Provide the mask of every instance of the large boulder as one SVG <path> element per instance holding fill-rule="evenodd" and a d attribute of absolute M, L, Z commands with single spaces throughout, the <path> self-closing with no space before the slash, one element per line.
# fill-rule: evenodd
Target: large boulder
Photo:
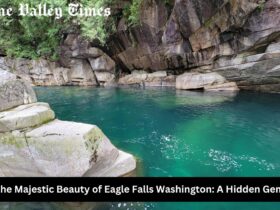
<path fill-rule="evenodd" d="M 105 86 L 110 83 L 113 83 L 115 80 L 115 75 L 109 72 L 103 71 L 96 71 L 95 73 L 97 81 L 98 81 L 99 85 L 105 85 Z"/>
<path fill-rule="evenodd" d="M 94 72 L 93 72 L 91 67 L 89 63 L 85 60 L 79 59 L 73 59 L 71 62 L 70 76 L 72 85 L 87 86 L 92 86 L 97 85 L 97 83 Z"/>
<path fill-rule="evenodd" d="M 226 79 L 220 75 L 216 73 L 201 74 L 195 73 L 184 73 L 184 74 L 177 77 L 176 82 L 176 88 L 179 89 L 183 89 L 187 90 L 194 89 L 201 89 L 205 87 L 205 86 L 209 86 L 215 84 L 222 84 L 226 82 Z"/>
<path fill-rule="evenodd" d="M 55 114 L 54 113 L 50 108 L 48 104 L 44 103 L 31 103 L 33 104 L 22 105 L 12 109 L 6 111 L 0 112 L 0 132 L 10 132 L 10 131 L 22 129 L 30 127 L 35 127 L 45 123 L 54 119 L 55 118 Z"/>
<path fill-rule="evenodd" d="M 241 55 L 235 59 L 223 60 L 217 61 L 213 70 L 223 76 L 230 81 L 236 82 L 240 89 L 248 90 L 252 90 L 266 92 L 280 92 L 280 52 L 275 50 L 274 52 L 270 52 L 252 55 L 247 56 Z"/>
<path fill-rule="evenodd" d="M 115 63 L 109 56 L 104 53 L 103 54 L 103 55 L 97 58 L 90 58 L 89 61 L 93 70 L 96 71 L 105 71 L 113 73 L 115 72 Z"/>
<path fill-rule="evenodd" d="M 98 127 L 86 124 L 55 120 L 42 125 L 34 129 L 31 129 L 25 132 L 19 131 L 0 133 L 0 148 L 1 152 L 0 159 L 1 175 L 4 176 L 90 176 L 122 176 L 134 170 L 135 168 L 135 160 L 132 155 L 123 152 L 114 147 Z"/>
<path fill-rule="evenodd" d="M 145 81 L 148 77 L 148 73 L 144 71 L 134 71 L 130 74 L 120 78 L 118 82 L 119 85 L 133 85 L 137 84 L 139 85 L 143 83 L 143 81 Z"/>
<path fill-rule="evenodd" d="M 11 73 L 0 71 L 0 170 L 0 176 L 99 176 L 122 176 L 126 175 L 134 170 L 136 166 L 136 162 L 133 156 L 117 149 L 109 140 L 97 126 L 87 124 L 55 120 L 55 115 L 47 103 L 36 103 L 36 96 L 30 85 L 24 82 Z"/>
<path fill-rule="evenodd" d="M 201 74 L 197 73 L 184 73 L 184 74 L 177 77 L 176 82 L 176 87 L 177 89 L 188 90 L 195 90 L 202 89 L 210 91 L 217 91 L 228 90 L 233 91 L 237 91 L 238 89 L 237 85 L 235 83 L 231 82 L 230 83 L 222 76 L 217 73 L 214 72 L 212 73 Z"/>
<path fill-rule="evenodd" d="M 63 64 L 67 66 L 67 62 L 72 58 L 76 59 L 80 59 L 95 58 L 102 56 L 104 54 L 103 51 L 97 48 L 93 47 L 90 46 L 90 42 L 86 39 L 84 39 L 81 35 L 73 33 L 74 34 L 69 33 L 71 34 L 68 34 L 61 47 L 61 60 L 60 60 Z"/>
<path fill-rule="evenodd" d="M 1 70 L 0 71 L 0 111 L 3 111 L 20 105 L 32 103 L 36 102 L 37 100 L 35 93 L 31 87 L 27 82 L 19 80 L 16 79 L 16 76 L 8 72 Z"/>
<path fill-rule="evenodd" d="M 86 71 L 89 72 L 85 74 L 81 77 L 84 78 L 85 76 L 90 80 L 92 80 L 92 75 L 95 75 L 95 80 L 96 78 L 95 84 L 86 82 L 79 82 L 78 80 L 78 85 L 88 85 L 86 84 L 95 85 L 105 85 L 111 83 L 115 80 L 115 74 L 116 66 L 115 61 L 110 58 L 107 54 L 100 49 L 95 47 L 92 47 L 89 42 L 78 34 L 68 34 L 61 47 L 61 52 L 60 63 L 65 67 L 70 69 L 70 74 L 75 74 L 81 73 Z M 72 85 L 77 85 L 77 78 L 80 78 L 75 76 L 76 77 L 72 77 Z M 81 70 L 81 63 L 83 63 L 84 69 L 85 70 Z M 89 71 L 86 70 L 89 69 Z"/>
<path fill-rule="evenodd" d="M 135 70 L 130 74 L 123 76 L 119 79 L 118 84 L 121 86 L 135 85 L 139 86 L 154 87 L 175 87 L 175 81 L 176 77 L 173 75 L 168 75 L 166 71 L 160 71 L 152 73 L 149 73 L 145 71 L 139 71 Z"/>
<path fill-rule="evenodd" d="M 92 70 L 93 70 L 99 85 L 103 85 L 105 86 L 107 85 L 115 82 L 115 77 L 116 65 L 114 61 L 106 54 L 101 51 L 102 53 L 99 57 L 95 58 L 90 58 L 88 59 L 90 63 Z"/>

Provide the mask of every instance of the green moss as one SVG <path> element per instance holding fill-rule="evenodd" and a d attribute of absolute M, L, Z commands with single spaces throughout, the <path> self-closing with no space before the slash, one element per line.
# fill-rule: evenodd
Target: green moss
<path fill-rule="evenodd" d="M 91 151 L 95 151 L 98 147 L 99 143 L 105 138 L 105 136 L 101 130 L 98 128 L 96 127 L 94 128 L 88 133 L 84 136 L 85 141 L 86 140 L 85 144 L 87 149 Z"/>
<path fill-rule="evenodd" d="M 265 4 L 265 0 L 263 0 L 260 2 L 259 3 L 257 7 L 257 9 L 260 13 L 261 12 L 264 10 Z"/>
<path fill-rule="evenodd" d="M 204 24 L 206 27 L 210 27 L 213 23 L 213 22 L 212 18 L 211 18 L 207 20 Z"/>
<path fill-rule="evenodd" d="M 19 149 L 27 146 L 26 143 L 25 138 L 23 137 L 17 137 L 13 135 L 10 133 L 5 133 L 0 135 L 0 142 L 3 146 L 4 145 L 14 146 Z"/>
<path fill-rule="evenodd" d="M 142 0 L 132 0 L 131 4 L 127 5 L 124 9 L 123 11 L 123 15 L 126 19 L 127 22 L 129 26 L 133 26 L 141 24 L 140 23 L 140 9 L 144 1 Z"/>
<path fill-rule="evenodd" d="M 96 162 L 98 157 L 97 154 L 97 150 L 101 142 L 106 138 L 104 134 L 98 127 L 94 127 L 91 131 L 84 136 L 85 140 L 86 140 L 85 145 L 87 150 L 92 154 L 89 163 L 92 164 L 94 162 Z"/>

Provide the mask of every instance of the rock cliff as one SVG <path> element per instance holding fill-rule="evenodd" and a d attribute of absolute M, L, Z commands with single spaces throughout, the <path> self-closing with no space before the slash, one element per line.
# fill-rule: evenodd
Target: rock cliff
<path fill-rule="evenodd" d="M 122 176 L 134 170 L 136 166 L 136 162 L 132 155 L 119 150 L 113 146 L 109 140 L 97 126 L 93 125 L 71 122 L 62 121 L 55 119 L 55 114 L 51 109 L 48 104 L 37 102 L 36 96 L 29 84 L 17 78 L 15 75 L 5 71 L 0 71 L 0 172 L 0 176 Z"/>
<path fill-rule="evenodd" d="M 87 86 L 91 86 L 106 85 L 106 83 L 113 83 L 115 80 L 115 62 L 106 54 L 100 49 L 89 46 L 89 42 L 83 40 L 77 35 L 72 35 L 70 34 L 65 41 L 63 46 L 61 46 L 62 55 L 61 56 L 60 62 L 52 62 L 45 59 L 31 60 L 20 58 L 17 59 L 5 57 L 0 57 L 0 69 L 14 73 L 22 79 L 35 85 L 42 86 L 59 86 L 64 85 Z"/>
<path fill-rule="evenodd" d="M 223 76 L 228 80 L 232 82 L 236 82 L 241 89 L 249 89 L 265 91 L 280 91 L 279 78 L 280 44 L 280 1 L 278 0 L 197 0 L 176 0 L 167 6 L 164 1 L 156 0 L 145 1 L 142 7 L 140 16 L 141 20 L 140 26 L 130 28 L 126 25 L 124 20 L 120 20 L 118 26 L 118 32 L 113 35 L 109 44 L 109 49 L 112 56 L 128 73 L 134 70 L 145 70 L 150 72 L 166 70 L 169 75 L 177 75 L 186 72 L 197 72 L 201 73 L 216 72 Z"/>
<path fill-rule="evenodd" d="M 106 86 L 125 85 L 160 86 L 175 86 L 177 76 L 186 73 L 207 74 L 213 72 L 225 78 L 226 81 L 232 85 L 237 85 L 239 89 L 264 91 L 269 92 L 280 92 L 280 15 L 280 0 L 171 0 L 167 1 L 157 0 L 148 0 L 143 2 L 140 8 L 140 24 L 136 26 L 128 26 L 123 15 L 124 4 L 121 4 L 113 14 L 117 16 L 117 32 L 111 36 L 102 51 L 96 43 L 85 40 L 78 34 L 67 34 L 61 45 L 61 54 L 59 62 L 54 63 L 43 60 L 35 61 L 30 61 L 22 59 L 13 60 L 6 58 L 0 58 L 0 68 L 12 71 L 22 78 L 31 82 L 36 85 L 102 85 Z M 190 82 L 184 79 L 185 83 Z"/>

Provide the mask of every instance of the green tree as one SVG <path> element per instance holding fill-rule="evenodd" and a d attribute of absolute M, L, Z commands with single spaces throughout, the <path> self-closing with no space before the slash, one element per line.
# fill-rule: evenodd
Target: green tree
<path fill-rule="evenodd" d="M 19 16 L 18 12 L 19 4 L 28 4 L 35 7 L 43 1 L 37 0 L 12 0 L 8 1 L 4 0 L 0 0 L 0 8 L 13 8 L 13 15 L 10 17 L 6 16 L 0 17 L 0 39 L 1 49 L 5 51 L 7 55 L 11 56 L 29 58 L 48 57 L 46 58 L 56 59 L 58 54 L 58 47 L 62 34 L 63 29 L 67 28 L 67 23 L 69 23 L 67 16 L 60 19 L 55 19 L 55 17 L 39 17 Z M 58 0 L 54 1 L 50 0 L 45 0 L 44 3 L 50 6 L 56 7 L 60 7 L 66 10 L 67 0 Z"/>
<path fill-rule="evenodd" d="M 4 51 L 9 56 L 35 59 L 41 57 L 47 58 L 53 60 L 57 60 L 59 53 L 59 46 L 63 38 L 63 36 L 69 29 L 74 28 L 78 29 L 82 35 L 90 40 L 97 39 L 104 45 L 109 36 L 116 31 L 116 19 L 115 15 L 106 16 L 84 17 L 75 16 L 75 17 L 68 15 L 68 3 L 80 3 L 83 7 L 98 8 L 104 8 L 113 7 L 114 3 L 118 3 L 122 0 L 44 0 L 43 2 L 40 0 L 0 0 L 0 8 L 13 8 L 13 14 L 11 17 L 5 16 L 0 16 L 0 49 Z M 32 7 L 37 7 L 38 5 L 44 3 L 53 8 L 62 8 L 64 14 L 62 18 L 56 20 L 55 16 L 51 17 L 37 17 L 19 16 L 18 9 L 20 4 L 28 4 Z M 131 26 L 139 23 L 139 13 L 141 2 L 144 0 L 132 0 L 130 4 L 124 9 L 122 15 L 126 18 L 129 25 Z"/>

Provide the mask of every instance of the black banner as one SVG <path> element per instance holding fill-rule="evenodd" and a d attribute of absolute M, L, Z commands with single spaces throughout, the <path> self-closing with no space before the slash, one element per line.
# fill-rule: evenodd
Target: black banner
<path fill-rule="evenodd" d="M 259 202 L 268 201 L 275 201 L 280 202 L 280 178 L 142 178 L 137 178 L 0 178 L 0 201 L 37 201 L 42 202 L 46 201 L 61 202 L 69 201 L 90 202 L 106 201 L 110 202 L 114 202 L 155 201 L 153 202 L 162 201 L 166 202 L 179 201 L 234 201 L 255 201 Z"/>

